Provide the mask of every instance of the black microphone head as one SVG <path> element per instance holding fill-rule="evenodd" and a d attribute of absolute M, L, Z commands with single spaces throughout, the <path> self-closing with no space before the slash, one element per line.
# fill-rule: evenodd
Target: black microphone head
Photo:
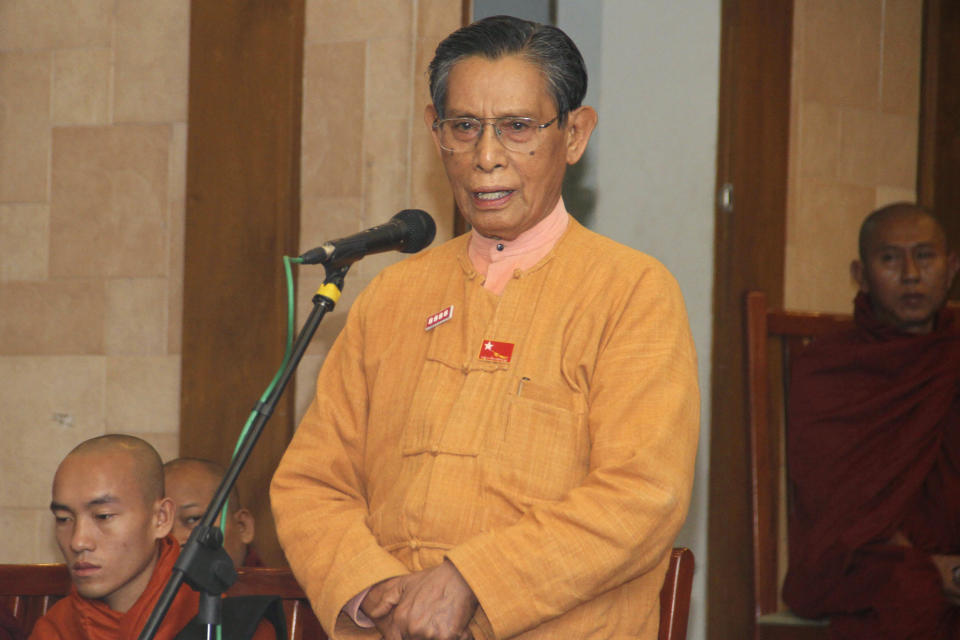
<path fill-rule="evenodd" d="M 404 253 L 416 253 L 428 246 L 434 239 L 436 232 L 435 222 L 427 212 L 417 209 L 406 209 L 392 217 L 391 221 L 401 222 L 405 230 L 404 239 L 400 251 Z"/>

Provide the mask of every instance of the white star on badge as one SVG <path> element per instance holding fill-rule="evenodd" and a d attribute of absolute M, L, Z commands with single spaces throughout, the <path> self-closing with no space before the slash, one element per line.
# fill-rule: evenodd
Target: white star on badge
<path fill-rule="evenodd" d="M 491 350 L 493 349 L 493 345 L 492 342 L 487 342 L 484 348 L 487 350 Z"/>

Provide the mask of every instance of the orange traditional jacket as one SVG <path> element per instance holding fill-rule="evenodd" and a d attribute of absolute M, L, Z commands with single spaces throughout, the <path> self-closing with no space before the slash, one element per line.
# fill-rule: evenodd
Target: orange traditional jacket
<path fill-rule="evenodd" d="M 323 626 L 336 638 L 377 638 L 377 631 L 359 629 L 341 609 L 349 599 L 380 580 L 437 565 L 447 557 L 467 581 L 481 604 L 470 626 L 476 640 L 507 637 L 600 639 L 657 637 L 660 591 L 673 540 L 685 516 L 692 484 L 699 412 L 695 355 L 682 297 L 674 278 L 654 259 L 587 230 L 572 219 L 557 245 L 530 270 L 517 270 L 499 296 L 485 289 L 468 256 L 466 235 L 384 269 L 359 296 L 319 375 L 315 397 L 273 479 L 271 497 L 281 543 Z"/>

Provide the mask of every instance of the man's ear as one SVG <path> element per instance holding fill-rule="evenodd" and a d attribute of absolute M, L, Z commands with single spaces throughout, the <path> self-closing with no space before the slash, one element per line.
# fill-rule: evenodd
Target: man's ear
<path fill-rule="evenodd" d="M 947 257 L 948 279 L 948 290 L 952 285 L 954 280 L 960 268 L 960 256 L 955 252 L 950 252 Z"/>
<path fill-rule="evenodd" d="M 581 157 L 585 150 L 590 137 L 598 121 L 598 114 L 592 107 L 585 105 L 569 112 L 567 121 L 564 128 L 566 148 L 566 158 L 567 164 L 575 164 Z"/>
<path fill-rule="evenodd" d="M 232 517 L 234 521 L 236 532 L 240 539 L 245 545 L 249 545 L 253 541 L 255 533 L 255 517 L 245 508 L 241 508 L 234 513 Z"/>
<path fill-rule="evenodd" d="M 853 260 L 850 265 L 850 273 L 852 278 L 858 284 L 860 292 L 869 293 L 869 287 L 865 275 L 865 270 L 863 264 L 860 260 Z"/>
<path fill-rule="evenodd" d="M 165 497 L 155 503 L 154 512 L 154 531 L 156 540 L 162 538 L 169 534 L 172 530 L 175 510 L 175 506 L 173 501 L 170 497 Z"/>

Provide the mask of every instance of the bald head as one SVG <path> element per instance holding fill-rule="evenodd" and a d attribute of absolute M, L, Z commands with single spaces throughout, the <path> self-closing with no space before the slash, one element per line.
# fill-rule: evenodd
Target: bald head
<path fill-rule="evenodd" d="M 87 440 L 76 446 L 67 456 L 64 461 L 73 456 L 106 457 L 119 456 L 129 458 L 136 472 L 131 479 L 138 485 L 146 502 L 151 503 L 164 497 L 164 486 L 163 463 L 157 451 L 147 442 L 137 437 L 123 434 L 109 434 Z"/>
<path fill-rule="evenodd" d="M 861 226 L 859 241 L 860 258 L 851 264 L 851 273 L 861 292 L 867 295 L 877 319 L 884 324 L 905 333 L 924 334 L 934 330 L 937 313 L 945 303 L 950 287 L 959 267 L 957 256 L 949 250 L 946 234 L 938 220 L 927 210 L 913 203 L 896 203 L 879 209 L 868 216 Z"/>
<path fill-rule="evenodd" d="M 883 207 L 874 211 L 865 218 L 861 225 L 859 233 L 859 250 L 860 260 L 864 261 L 877 238 L 879 230 L 888 224 L 904 221 L 910 223 L 919 223 L 927 220 L 932 226 L 936 239 L 947 246 L 947 236 L 938 219 L 927 209 L 915 203 L 903 202 L 897 202 Z"/>
<path fill-rule="evenodd" d="M 167 462 L 164 467 L 166 494 L 175 503 L 174 535 L 182 544 L 186 542 L 192 530 L 198 525 L 211 502 L 226 472 L 222 466 L 210 460 L 195 458 L 180 458 Z M 255 533 L 255 520 L 252 514 L 241 505 L 236 486 L 231 489 L 228 504 L 228 516 L 223 528 L 225 548 L 236 566 L 241 566 L 244 562 Z M 217 525 L 221 522 L 218 516 Z"/>
<path fill-rule="evenodd" d="M 218 463 L 207 459 L 190 457 L 181 457 L 169 461 L 163 465 L 165 484 L 175 481 L 184 476 L 188 476 L 192 479 L 200 481 L 205 487 L 209 487 L 209 494 L 207 502 L 212 499 L 215 492 L 226 473 L 226 469 Z M 242 507 L 238 490 L 235 484 L 231 489 L 229 497 L 228 512 L 233 513 Z"/>

